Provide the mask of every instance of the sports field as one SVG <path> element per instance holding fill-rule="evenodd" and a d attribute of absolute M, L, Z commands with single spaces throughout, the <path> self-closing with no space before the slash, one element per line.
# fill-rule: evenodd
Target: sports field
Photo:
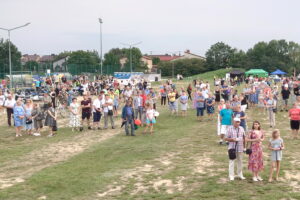
<path fill-rule="evenodd" d="M 168 108 L 158 106 L 159 115 L 153 136 L 142 134 L 143 128 L 139 128 L 136 137 L 125 136 L 123 129 L 92 131 L 74 133 L 67 127 L 68 119 L 60 120 L 59 132 L 56 137 L 47 138 L 45 132 L 42 137 L 25 136 L 15 139 L 14 128 L 7 128 L 5 115 L 1 113 L 0 158 L 0 199 L 18 199 L 22 200 L 43 199 L 57 200 L 62 199 L 90 200 L 99 199 L 118 199 L 122 200 L 137 199 L 196 199 L 216 199 L 229 200 L 234 199 L 247 200 L 300 199 L 300 140 L 292 140 L 290 136 L 289 120 L 287 112 L 280 112 L 276 114 L 277 128 L 279 128 L 286 147 L 283 154 L 282 168 L 279 181 L 271 183 L 267 182 L 269 171 L 269 152 L 267 145 L 272 130 L 269 126 L 267 114 L 253 108 L 247 111 L 248 118 L 247 123 L 251 126 L 253 120 L 259 120 L 268 137 L 264 142 L 264 161 L 265 169 L 262 174 L 263 182 L 252 182 L 251 174 L 247 169 L 247 157 L 244 155 L 244 175 L 247 179 L 243 181 L 239 180 L 228 182 L 228 164 L 227 147 L 218 145 L 216 131 L 216 115 L 213 120 L 196 121 L 195 110 L 189 109 L 187 117 L 175 116 L 170 116 Z M 187 86 L 188 81 L 177 82 L 177 87 Z M 118 117 L 118 128 L 122 122 Z M 210 77 L 204 73 L 203 77 Z"/>

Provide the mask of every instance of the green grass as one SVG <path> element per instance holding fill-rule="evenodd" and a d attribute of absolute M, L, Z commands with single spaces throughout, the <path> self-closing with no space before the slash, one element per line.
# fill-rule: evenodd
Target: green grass
<path fill-rule="evenodd" d="M 265 181 L 261 183 L 252 183 L 251 174 L 247 169 L 247 157 L 244 155 L 244 174 L 248 180 L 228 182 L 228 160 L 226 147 L 217 145 L 216 126 L 216 117 L 212 120 L 205 119 L 202 123 L 195 120 L 195 110 L 189 110 L 188 117 L 170 116 L 167 108 L 160 108 L 160 115 L 155 126 L 155 135 L 144 135 L 140 132 L 144 129 L 138 128 L 137 137 L 125 137 L 122 129 L 118 135 L 92 146 L 85 151 L 60 163 L 54 163 L 49 167 L 35 173 L 25 181 L 8 188 L 0 190 L 0 199 L 26 200 L 37 199 L 42 196 L 55 200 L 62 199 L 90 200 L 99 199 L 117 199 L 121 200 L 128 199 L 195 199 L 222 199 L 226 200 L 237 199 L 241 200 L 300 199 L 300 192 L 294 192 L 288 181 L 284 179 L 270 184 Z M 10 129 L 5 135 L 5 140 L 1 140 L 1 162 L 13 159 L 17 159 L 31 151 L 62 140 L 68 140 L 75 136 L 69 129 L 63 129 L 58 137 L 50 138 L 22 138 L 14 139 Z M 276 117 L 277 123 L 285 142 L 286 148 L 280 176 L 284 178 L 284 170 L 299 171 L 299 166 L 290 163 L 295 160 L 299 161 L 299 141 L 289 139 L 290 132 L 286 113 L 279 112 Z M 248 127 L 253 120 L 259 120 L 269 139 L 271 130 L 268 126 L 268 121 L 265 114 L 257 109 L 250 109 L 248 113 Z M 269 157 L 265 156 L 265 169 L 261 175 L 267 181 L 269 170 Z M 162 184 L 155 189 L 154 185 L 161 180 L 168 180 L 172 182 L 173 186 Z M 103 197 L 97 195 L 119 186 L 122 188 Z M 142 185 L 146 190 L 135 193 L 138 185 Z M 268 153 L 266 140 L 264 144 L 264 151 Z M 178 185 L 180 180 L 183 187 L 180 191 Z M 97 131 L 90 134 L 99 134 Z"/>
<path fill-rule="evenodd" d="M 222 78 L 225 77 L 226 73 L 228 73 L 233 70 L 236 70 L 245 71 L 244 69 L 234 68 L 230 69 L 221 69 L 213 71 L 211 71 L 201 74 L 194 75 L 190 77 L 187 77 L 188 80 L 193 80 L 195 79 L 200 80 L 198 79 L 203 80 L 213 80 L 214 77 L 218 78 Z"/>

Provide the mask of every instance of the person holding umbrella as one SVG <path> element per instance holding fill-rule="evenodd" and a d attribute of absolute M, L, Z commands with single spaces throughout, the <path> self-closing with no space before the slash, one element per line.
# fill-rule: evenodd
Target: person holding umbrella
<path fill-rule="evenodd" d="M 125 124 L 125 131 L 127 136 L 129 136 L 129 126 L 130 124 L 131 132 L 131 136 L 135 136 L 134 131 L 135 131 L 134 122 L 134 110 L 132 106 L 132 101 L 129 101 L 127 100 L 125 105 L 122 110 L 122 117 L 123 121 L 122 126 Z"/>

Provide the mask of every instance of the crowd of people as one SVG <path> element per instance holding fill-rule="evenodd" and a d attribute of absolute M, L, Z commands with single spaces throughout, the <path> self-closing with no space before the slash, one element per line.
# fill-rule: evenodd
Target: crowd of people
<path fill-rule="evenodd" d="M 76 77 L 69 82 L 64 76 L 48 77 L 42 82 L 35 84 L 37 90 L 46 89 L 42 102 L 34 102 L 30 99 L 23 99 L 16 96 L 5 87 L 0 92 L 0 105 L 1 109 L 5 108 L 7 113 L 8 126 L 12 126 L 12 118 L 13 116 L 16 133 L 16 137 L 22 136 L 22 132 L 29 135 L 40 136 L 43 126 L 49 127 L 49 138 L 57 134 L 58 126 L 57 118 L 66 117 L 61 115 L 62 110 L 69 115 L 69 125 L 73 131 L 96 130 L 108 129 L 109 125 L 112 129 L 116 129 L 115 121 L 120 115 L 125 126 L 126 134 L 129 135 L 129 127 L 131 127 L 131 135 L 135 137 L 134 130 L 136 129 L 135 122 L 137 119 L 145 128 L 144 133 L 149 132 L 151 135 L 154 131 L 153 127 L 156 122 L 156 118 L 159 114 L 156 110 L 156 103 L 157 97 L 154 91 L 144 79 L 133 79 L 129 81 L 119 81 L 112 77 L 97 77 L 96 80 L 91 81 L 85 76 Z M 119 115 L 120 104 L 124 104 L 123 110 Z M 104 127 L 100 126 L 101 118 L 104 118 Z"/>
<path fill-rule="evenodd" d="M 159 102 L 161 107 L 168 106 L 171 115 L 186 117 L 189 111 L 193 109 L 199 122 L 204 123 L 205 112 L 209 121 L 216 120 L 216 132 L 219 138 L 219 145 L 228 145 L 229 165 L 229 180 L 235 180 L 234 168 L 237 164 L 237 178 L 244 179 L 242 168 L 244 152 L 249 155 L 248 168 L 253 174 L 253 181 L 262 181 L 260 174 L 264 168 L 262 143 L 266 138 L 265 132 L 261 128 L 259 120 L 255 121 L 249 126 L 247 113 L 249 109 L 255 109 L 268 117 L 270 128 L 276 128 L 276 112 L 288 112 L 293 139 L 297 139 L 298 135 L 300 116 L 300 98 L 299 83 L 295 79 L 285 78 L 279 83 L 267 78 L 252 78 L 246 79 L 241 91 L 237 87 L 245 80 L 235 79 L 231 81 L 215 78 L 212 86 L 207 82 L 195 80 L 186 87 L 177 88 L 169 79 L 157 89 L 151 88 L 145 79 L 135 79 L 123 83 L 112 77 L 98 77 L 92 81 L 83 75 L 70 81 L 64 78 L 47 78 L 43 84 L 39 83 L 37 89 L 44 87 L 49 91 L 44 94 L 43 102 L 37 103 L 29 99 L 24 100 L 19 98 L 15 99 L 13 93 L 6 89 L 0 90 L 0 107 L 6 109 L 8 126 L 14 125 L 16 130 L 16 137 L 22 136 L 23 132 L 30 135 L 40 136 L 43 126 L 49 126 L 49 138 L 57 134 L 59 113 L 61 107 L 68 109 L 69 125 L 73 132 L 78 131 L 91 130 L 116 129 L 116 120 L 120 116 L 127 135 L 135 136 L 137 124 L 145 127 L 143 133 L 154 133 L 154 125 L 159 114 L 157 109 Z M 271 152 L 272 163 L 269 180 L 273 181 L 273 172 L 276 167 L 276 179 L 278 179 L 284 144 L 278 129 L 274 129 L 268 147 Z M 100 121 L 103 116 L 104 124 L 102 128 Z M 13 125 L 11 120 L 12 115 L 14 120 Z M 291 109 L 288 105 L 293 105 Z M 123 105 L 122 109 L 118 108 Z"/>

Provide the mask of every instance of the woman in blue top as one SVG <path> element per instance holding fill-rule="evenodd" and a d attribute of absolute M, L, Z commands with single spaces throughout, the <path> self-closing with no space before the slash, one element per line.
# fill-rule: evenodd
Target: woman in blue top
<path fill-rule="evenodd" d="M 24 104 L 25 116 L 25 126 L 26 134 L 31 135 L 32 133 L 33 125 L 32 114 L 33 104 L 32 106 L 32 101 L 31 99 L 27 99 L 26 102 L 25 106 Z"/>
<path fill-rule="evenodd" d="M 22 136 L 21 132 L 22 128 L 24 125 L 25 111 L 22 105 L 22 102 L 19 100 L 18 100 L 15 105 L 13 110 L 14 116 L 14 123 L 16 131 L 16 137 Z"/>
<path fill-rule="evenodd" d="M 206 99 L 207 113 L 209 118 L 212 118 L 214 113 L 214 109 L 215 99 L 210 92 L 208 95 L 208 98 Z"/>

